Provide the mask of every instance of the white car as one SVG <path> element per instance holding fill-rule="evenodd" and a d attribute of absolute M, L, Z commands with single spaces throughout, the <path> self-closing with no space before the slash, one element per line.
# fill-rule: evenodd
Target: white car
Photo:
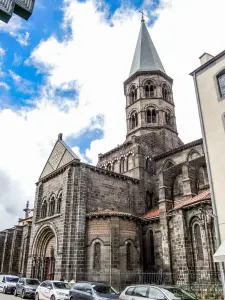
<path fill-rule="evenodd" d="M 41 283 L 36 290 L 35 295 L 35 300 L 68 300 L 69 298 L 69 293 L 70 287 L 67 283 L 60 281 L 45 281 Z"/>
<path fill-rule="evenodd" d="M 16 287 L 16 283 L 18 282 L 19 278 L 18 276 L 8 275 L 0 275 L 0 291 L 1 291 L 5 294 L 9 292 L 10 292 L 12 295 Z"/>

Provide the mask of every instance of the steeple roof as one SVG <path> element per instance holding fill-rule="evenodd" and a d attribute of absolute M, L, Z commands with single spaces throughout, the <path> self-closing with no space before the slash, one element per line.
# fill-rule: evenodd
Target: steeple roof
<path fill-rule="evenodd" d="M 146 26 L 144 20 L 142 20 L 141 26 L 137 42 L 135 51 L 129 76 L 131 76 L 138 71 L 155 71 L 159 70 L 165 73 L 165 71 L 161 61 L 159 57 L 155 47 L 150 36 Z"/>

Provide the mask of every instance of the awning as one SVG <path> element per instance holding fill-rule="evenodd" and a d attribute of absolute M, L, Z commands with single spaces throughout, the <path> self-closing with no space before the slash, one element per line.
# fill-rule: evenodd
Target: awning
<path fill-rule="evenodd" d="M 223 242 L 219 247 L 213 256 L 214 263 L 215 262 L 225 262 L 225 241 L 223 241 Z"/>

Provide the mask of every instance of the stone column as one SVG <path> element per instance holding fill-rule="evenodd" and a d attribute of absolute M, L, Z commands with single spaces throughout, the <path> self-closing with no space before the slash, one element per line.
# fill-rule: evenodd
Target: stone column
<path fill-rule="evenodd" d="M 167 211 L 171 209 L 172 207 L 172 201 L 170 196 L 171 192 L 169 188 L 165 186 L 164 185 L 163 173 L 159 177 L 159 200 L 160 220 L 161 235 L 162 243 L 162 255 L 163 265 L 162 267 L 164 272 L 172 272 L 171 267 L 171 262 L 170 243 L 170 235 L 167 217 Z"/>
<path fill-rule="evenodd" d="M 196 187 L 196 180 L 195 171 L 194 167 L 191 166 L 187 164 L 183 164 L 182 168 L 183 178 L 182 183 L 183 181 L 183 195 L 188 198 L 192 197 L 197 194 Z"/>
<path fill-rule="evenodd" d="M 23 230 L 21 226 L 16 226 L 14 231 L 13 233 L 11 250 L 10 254 L 9 269 L 9 273 L 17 275 L 19 272 L 19 261 L 21 248 L 22 240 L 22 236 Z"/>
<path fill-rule="evenodd" d="M 111 248 L 110 265 L 110 274 L 111 280 L 110 284 L 116 287 L 119 287 L 120 281 L 119 283 L 120 275 L 120 222 L 118 217 L 113 217 L 111 218 L 110 229 L 110 244 Z"/>
<path fill-rule="evenodd" d="M 4 273 L 9 273 L 9 268 L 11 253 L 12 242 L 13 236 L 14 228 L 12 228 L 7 230 L 6 229 L 6 233 L 4 243 L 2 259 L 1 272 Z"/>
<path fill-rule="evenodd" d="M 5 231 L 1 231 L 3 232 L 0 232 L 0 271 L 1 273 L 1 268 L 3 260 L 4 246 L 6 232 Z"/>
<path fill-rule="evenodd" d="M 75 167 L 74 174 L 73 199 L 72 213 L 72 217 L 71 230 L 69 234 L 69 240 L 71 241 L 70 248 L 70 261 L 69 268 L 68 270 L 75 281 L 84 280 L 86 275 L 86 260 L 85 262 L 86 256 L 85 248 L 86 236 L 86 207 L 88 200 L 88 178 L 90 170 L 85 167 L 80 165 Z"/>
<path fill-rule="evenodd" d="M 32 220 L 32 224 L 33 224 L 40 219 L 41 211 L 41 206 L 43 190 L 43 185 L 41 181 L 37 183 L 36 188 L 35 197 L 34 208 L 34 212 Z M 32 255 L 32 250 L 33 243 L 35 236 L 35 229 L 33 226 L 33 231 L 31 228 L 30 238 L 29 247 L 29 251 L 27 264 L 27 268 L 26 272 L 28 277 L 31 277 L 32 265 L 33 258 Z"/>

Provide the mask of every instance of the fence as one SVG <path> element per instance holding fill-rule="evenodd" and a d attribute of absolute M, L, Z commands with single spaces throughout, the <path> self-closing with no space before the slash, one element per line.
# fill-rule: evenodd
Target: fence
<path fill-rule="evenodd" d="M 99 282 L 103 282 L 111 285 L 119 291 L 122 291 L 126 286 L 136 284 L 144 284 L 167 285 L 174 285 L 181 288 L 185 290 L 197 298 L 198 300 L 203 299 L 211 300 L 220 299 L 218 298 L 222 293 L 222 289 L 220 277 L 220 274 L 214 272 L 212 273 L 204 271 L 192 272 L 185 272 L 182 271 L 174 273 L 131 273 L 133 272 L 125 273 L 118 272 L 106 273 L 97 273 L 79 274 L 78 276 L 79 280 L 95 281 Z"/>

